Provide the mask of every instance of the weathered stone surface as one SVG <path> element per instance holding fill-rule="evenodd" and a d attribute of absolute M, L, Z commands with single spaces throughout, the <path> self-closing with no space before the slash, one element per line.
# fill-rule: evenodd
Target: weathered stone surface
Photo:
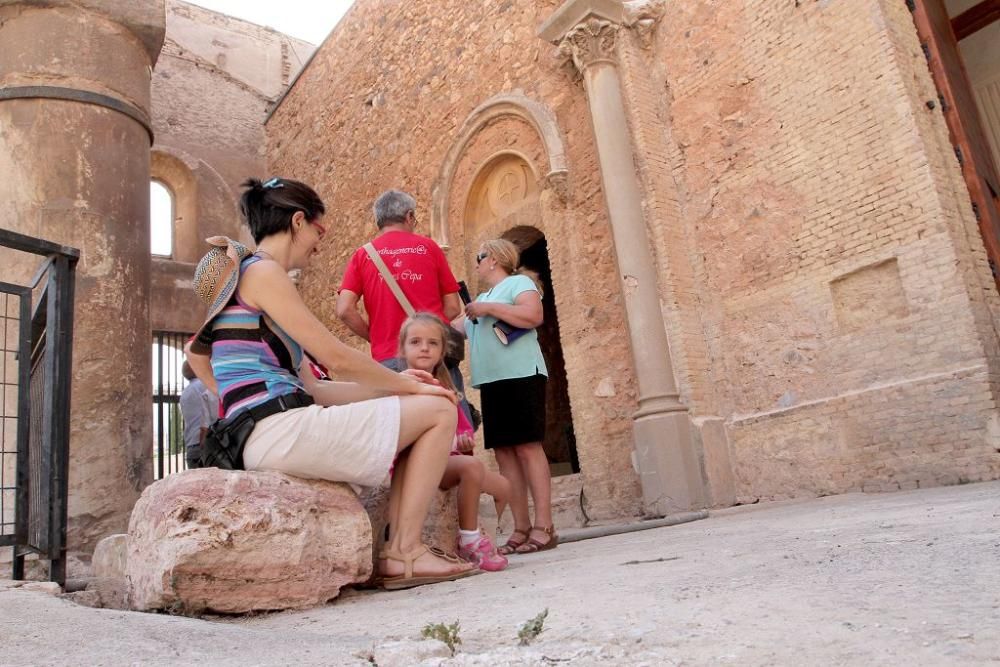
<path fill-rule="evenodd" d="M 92 557 L 92 580 L 89 584 L 87 592 L 92 592 L 99 596 L 101 606 L 119 609 L 127 609 L 127 601 L 125 581 L 127 556 L 127 534 L 116 534 L 105 538 L 98 543 Z"/>
<path fill-rule="evenodd" d="M 62 599 L 68 600 L 77 604 L 88 607 L 97 608 L 104 608 L 108 606 L 104 604 L 101 594 L 95 590 L 80 590 L 82 591 L 69 592 L 59 596 Z"/>
<path fill-rule="evenodd" d="M 63 592 L 61 587 L 58 583 L 52 582 L 46 582 L 34 581 L 25 583 L 20 588 L 27 591 L 32 591 L 44 593 L 51 595 L 58 595 Z"/>
<path fill-rule="evenodd" d="M 424 661 L 433 661 L 437 659 L 447 659 L 452 657 L 452 653 L 448 646 L 441 641 L 434 639 L 421 640 L 395 641 L 386 642 L 375 647 L 370 654 L 371 662 L 382 667 L 408 667 L 412 665 L 429 664 Z"/>
<path fill-rule="evenodd" d="M 342 586 L 367 581 L 371 572 L 371 527 L 361 503 L 347 485 L 315 480 L 303 480 L 275 472 L 242 472 L 202 469 L 175 474 L 148 487 L 137 502 L 129 524 L 126 582 L 131 606 L 137 610 L 166 609 L 230 613 L 303 607 L 323 603 L 337 596 Z"/>

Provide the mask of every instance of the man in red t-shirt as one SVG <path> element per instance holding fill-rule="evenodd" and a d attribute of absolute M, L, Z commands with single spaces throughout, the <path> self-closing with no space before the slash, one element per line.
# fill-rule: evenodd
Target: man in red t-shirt
<path fill-rule="evenodd" d="M 458 294 L 459 286 L 439 246 L 429 238 L 416 234 L 415 198 L 399 190 L 390 190 L 379 196 L 374 205 L 375 218 L 379 231 L 372 243 L 416 311 L 433 312 L 446 323 L 463 312 Z M 372 358 L 382 363 L 397 356 L 399 330 L 407 316 L 362 246 L 354 253 L 345 271 L 336 305 L 336 314 L 354 333 L 370 342 Z M 363 297 L 368 321 L 358 312 L 357 303 Z"/>

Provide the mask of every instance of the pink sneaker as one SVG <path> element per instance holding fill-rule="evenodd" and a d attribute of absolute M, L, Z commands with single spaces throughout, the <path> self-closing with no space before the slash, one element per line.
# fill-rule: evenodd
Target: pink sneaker
<path fill-rule="evenodd" d="M 485 535 L 481 535 L 476 542 L 464 547 L 459 543 L 457 547 L 457 553 L 459 557 L 469 562 L 475 563 L 482 571 L 500 571 L 506 568 L 508 564 L 508 560 L 498 553 L 491 540 Z"/>

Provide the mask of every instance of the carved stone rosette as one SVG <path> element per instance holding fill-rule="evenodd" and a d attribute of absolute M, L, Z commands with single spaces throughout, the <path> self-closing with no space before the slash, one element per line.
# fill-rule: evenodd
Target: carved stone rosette
<path fill-rule="evenodd" d="M 621 25 L 604 20 L 590 18 L 570 30 L 561 41 L 559 45 L 559 53 L 567 58 L 571 58 L 577 69 L 581 72 L 592 65 L 602 62 L 616 64 L 615 53 L 616 38 Z"/>

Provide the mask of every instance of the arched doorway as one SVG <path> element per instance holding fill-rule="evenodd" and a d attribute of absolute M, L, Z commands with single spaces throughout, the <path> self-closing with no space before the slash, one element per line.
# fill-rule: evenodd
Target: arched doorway
<path fill-rule="evenodd" d="M 521 265 L 538 275 L 543 287 L 544 324 L 538 329 L 539 340 L 549 373 L 546 396 L 547 425 L 544 446 L 553 476 L 574 474 L 580 471 L 568 391 L 568 385 L 546 239 L 542 231 L 533 225 L 539 223 L 539 190 L 535 171 L 523 156 L 512 152 L 504 152 L 489 159 L 473 181 L 465 206 L 466 256 L 471 257 L 479 243 L 489 237 L 501 236 L 517 245 L 521 253 Z"/>

